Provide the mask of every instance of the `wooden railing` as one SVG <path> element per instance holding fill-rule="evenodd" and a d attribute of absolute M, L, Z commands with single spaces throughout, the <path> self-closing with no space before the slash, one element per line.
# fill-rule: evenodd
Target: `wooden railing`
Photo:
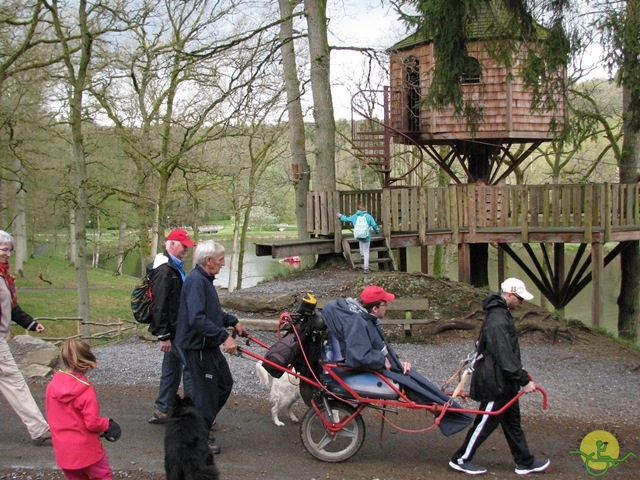
<path fill-rule="evenodd" d="M 340 191 L 329 194 L 321 192 L 309 192 L 309 232 L 318 235 L 334 234 L 338 223 L 334 213 L 339 211 L 346 214 L 354 213 L 357 203 L 364 203 L 369 211 L 383 226 L 385 233 L 398 232 L 413 232 L 423 235 L 444 231 L 450 232 L 455 243 L 458 235 L 464 233 L 470 242 L 478 232 L 490 233 L 517 232 L 526 242 L 530 232 L 559 230 L 567 232 L 581 232 L 585 242 L 590 242 L 595 232 L 601 235 L 604 241 L 610 241 L 613 231 L 640 230 L 640 188 L 638 184 L 535 185 L 508 185 L 490 186 L 468 184 L 431 188 L 386 189 L 377 191 L 351 192 Z"/>

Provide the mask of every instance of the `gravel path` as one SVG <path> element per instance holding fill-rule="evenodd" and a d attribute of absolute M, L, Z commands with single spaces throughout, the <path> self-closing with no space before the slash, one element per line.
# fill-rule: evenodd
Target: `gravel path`
<path fill-rule="evenodd" d="M 610 360 L 605 356 L 585 353 L 584 349 L 561 346 L 524 344 L 522 348 L 523 362 L 538 384 L 545 388 L 549 397 L 549 405 L 545 416 L 596 421 L 599 425 L 631 426 L 640 424 L 640 411 L 637 400 L 640 396 L 640 373 L 632 370 L 633 366 Z M 94 349 L 98 360 L 98 369 L 91 373 L 91 381 L 98 385 L 154 386 L 158 384 L 162 356 L 157 344 L 133 337 L 126 341 Z M 456 371 L 459 361 L 469 353 L 469 345 L 465 342 L 434 345 L 399 344 L 394 346 L 400 356 L 409 360 L 414 368 L 424 374 L 436 384 L 441 385 Z M 268 398 L 268 393 L 259 383 L 255 374 L 254 363 L 249 357 L 228 357 L 235 380 L 234 392 L 260 398 Z M 524 414 L 535 414 L 540 411 L 540 397 L 531 395 L 521 401 Z M 260 354 L 262 349 L 254 348 Z"/>

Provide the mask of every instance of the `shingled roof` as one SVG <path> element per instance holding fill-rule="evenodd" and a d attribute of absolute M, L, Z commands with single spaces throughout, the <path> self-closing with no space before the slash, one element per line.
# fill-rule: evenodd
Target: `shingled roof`
<path fill-rule="evenodd" d="M 487 8 L 479 9 L 475 15 L 471 16 L 467 24 L 467 38 L 469 41 L 508 38 L 514 39 L 522 36 L 522 21 L 514 18 L 513 14 L 506 10 L 503 5 L 501 0 L 495 0 L 485 4 Z M 423 31 L 418 30 L 413 34 L 390 47 L 388 51 L 402 50 L 433 41 L 432 37 Z M 548 33 L 547 29 L 536 23 L 535 24 L 535 38 L 540 39 L 545 38 Z"/>

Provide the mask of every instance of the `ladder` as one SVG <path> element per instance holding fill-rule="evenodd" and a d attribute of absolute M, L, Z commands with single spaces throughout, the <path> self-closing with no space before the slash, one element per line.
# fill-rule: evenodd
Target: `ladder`
<path fill-rule="evenodd" d="M 369 261 L 370 267 L 377 263 L 379 270 L 394 271 L 398 270 L 390 247 L 386 237 L 382 235 L 372 235 L 370 245 L 370 259 Z M 352 237 L 344 237 L 342 240 L 342 247 L 344 256 L 352 268 L 356 268 L 358 266 L 362 266 L 364 262 L 359 253 L 359 241 Z"/>

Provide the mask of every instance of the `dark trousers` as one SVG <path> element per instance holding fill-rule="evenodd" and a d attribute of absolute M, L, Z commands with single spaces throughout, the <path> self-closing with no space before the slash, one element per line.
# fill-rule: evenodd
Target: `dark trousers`
<path fill-rule="evenodd" d="M 153 407 L 163 413 L 167 413 L 173 405 L 174 399 L 178 391 L 182 379 L 183 382 L 184 392 L 185 396 L 193 397 L 191 378 L 187 368 L 184 367 L 185 364 L 184 355 L 177 345 L 172 340 L 171 345 L 171 351 L 163 353 L 163 358 L 158 396 Z"/>
<path fill-rule="evenodd" d="M 209 432 L 218 413 L 226 403 L 232 391 L 233 379 L 227 362 L 222 352 L 218 348 L 210 350 L 183 350 L 188 369 L 191 376 L 194 403 L 203 417 L 206 428 Z"/>
<path fill-rule="evenodd" d="M 500 424 L 513 457 L 517 465 L 526 467 L 531 465 L 534 459 L 529 450 L 525 436 L 521 426 L 521 417 L 518 401 L 511 406 L 501 415 L 477 415 L 472 426 L 469 430 L 463 444 L 453 456 L 452 461 L 460 464 L 473 459 L 475 452 Z M 510 399 L 481 403 L 478 409 L 483 411 L 490 412 L 500 410 Z"/>

